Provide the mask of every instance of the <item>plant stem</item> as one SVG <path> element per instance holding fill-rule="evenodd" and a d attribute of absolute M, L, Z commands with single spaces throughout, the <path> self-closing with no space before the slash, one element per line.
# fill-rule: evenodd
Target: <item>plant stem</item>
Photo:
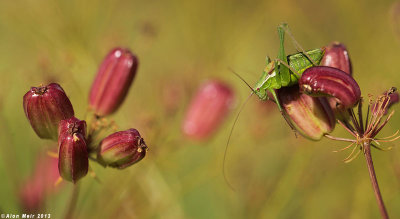
<path fill-rule="evenodd" d="M 368 142 L 364 142 L 364 153 L 367 164 L 368 169 L 370 178 L 374 192 L 378 205 L 382 218 L 387 219 L 389 218 L 387 211 L 384 204 L 377 180 L 375 172 L 371 154 L 371 148 L 369 140 Z"/>
<path fill-rule="evenodd" d="M 67 210 L 64 218 L 66 219 L 70 219 L 73 218 L 73 215 L 76 205 L 79 193 L 79 184 L 75 184 L 73 188 L 72 195 L 71 195 Z"/>

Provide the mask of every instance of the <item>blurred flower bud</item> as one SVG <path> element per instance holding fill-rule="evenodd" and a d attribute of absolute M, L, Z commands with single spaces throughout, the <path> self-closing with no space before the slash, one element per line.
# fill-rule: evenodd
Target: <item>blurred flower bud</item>
<path fill-rule="evenodd" d="M 115 48 L 104 59 L 99 69 L 96 77 L 92 85 L 89 97 L 89 104 L 98 116 L 106 116 L 116 111 L 124 100 L 135 76 L 138 64 L 138 58 L 127 49 Z"/>
<path fill-rule="evenodd" d="M 64 119 L 70 118 L 74 115 L 74 111 L 71 103 L 61 86 L 55 83 L 52 83 L 46 86 L 33 87 L 24 95 L 23 100 L 23 105 L 25 113 L 32 127 L 38 136 L 42 138 L 57 140 L 57 133 L 59 122 Z"/>
<path fill-rule="evenodd" d="M 141 137 L 139 133 L 136 129 L 129 129 L 129 130 L 117 132 L 112 134 L 105 138 L 101 141 L 98 156 L 98 158 L 104 165 L 122 169 L 132 165 L 138 162 L 143 159 L 146 154 L 147 147 L 144 141 Z"/>
<path fill-rule="evenodd" d="M 55 193 L 58 187 L 54 186 L 59 177 L 58 166 L 58 159 L 53 157 L 44 154 L 39 156 L 32 173 L 24 182 L 21 187 L 19 191 L 19 197 L 23 210 L 29 212 L 38 212 L 43 205 L 48 195 Z"/>
<path fill-rule="evenodd" d="M 351 75 L 352 75 L 352 67 L 348 52 L 345 46 L 342 44 L 338 42 L 334 42 L 327 46 L 325 50 L 325 54 L 320 64 L 322 66 L 327 66 L 340 69 L 341 70 Z"/>
<path fill-rule="evenodd" d="M 184 119 L 182 127 L 183 133 L 189 138 L 197 140 L 204 140 L 211 136 L 218 128 L 228 113 L 234 99 L 234 94 L 230 87 L 224 83 L 217 81 L 210 81 L 205 83 L 201 86 L 192 100 L 189 106 Z"/>
<path fill-rule="evenodd" d="M 325 66 L 317 66 L 306 69 L 299 81 L 300 91 L 312 96 L 325 96 L 334 97 L 338 99 L 340 105 L 346 109 L 354 107 L 359 101 L 361 96 L 361 92 L 359 86 L 355 80 L 348 74 L 339 69 Z"/>
<path fill-rule="evenodd" d="M 86 121 L 80 121 L 74 117 L 70 119 L 60 122 L 59 132 L 59 161 L 58 166 L 60 175 L 64 180 L 71 181 L 75 183 L 81 178 L 87 174 L 88 170 L 88 154 L 87 147 L 85 139 L 86 127 Z"/>
<path fill-rule="evenodd" d="M 284 110 L 290 121 L 294 126 L 299 133 L 305 137 L 312 140 L 320 140 L 324 134 L 330 133 L 334 129 L 335 125 L 335 119 L 334 114 L 327 101 L 326 98 L 320 97 L 313 97 L 303 94 L 299 92 L 299 87 L 297 85 L 289 87 L 283 87 L 277 91 L 279 100 Z"/>

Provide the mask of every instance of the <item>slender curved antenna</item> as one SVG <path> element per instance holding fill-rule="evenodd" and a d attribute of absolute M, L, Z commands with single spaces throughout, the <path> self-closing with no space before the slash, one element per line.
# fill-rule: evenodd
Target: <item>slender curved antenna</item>
<path fill-rule="evenodd" d="M 296 40 L 290 30 L 287 24 L 286 25 L 282 24 L 280 25 L 290 37 L 292 39 L 293 43 L 298 50 L 300 50 L 300 52 L 304 54 L 314 66 L 318 66 L 317 65 L 314 61 L 305 51 L 302 47 Z"/>
<path fill-rule="evenodd" d="M 247 98 L 243 104 L 240 108 L 232 126 L 231 130 L 230 131 L 226 146 L 225 148 L 223 160 L 223 164 L 222 168 L 223 174 L 225 181 L 232 190 L 235 191 L 235 189 L 229 181 L 226 174 L 225 169 L 225 164 L 227 152 L 231 137 L 232 136 L 235 125 L 238 120 L 239 117 L 246 104 L 254 93 L 253 91 Z"/>
<path fill-rule="evenodd" d="M 234 74 L 248 86 L 253 93 L 256 91 L 242 78 L 242 77 L 231 68 L 229 67 L 228 69 Z"/>

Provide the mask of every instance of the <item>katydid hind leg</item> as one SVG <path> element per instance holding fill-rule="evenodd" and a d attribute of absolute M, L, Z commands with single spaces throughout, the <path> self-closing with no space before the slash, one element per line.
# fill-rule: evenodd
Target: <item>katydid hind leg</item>
<path fill-rule="evenodd" d="M 285 113 L 285 112 L 280 104 L 280 103 L 275 90 L 272 89 L 268 91 L 272 94 L 272 95 L 276 103 L 281 114 L 287 123 L 295 134 L 296 138 L 297 137 L 297 133 L 296 129 L 289 119 L 288 118 L 286 114 Z"/>
<path fill-rule="evenodd" d="M 287 65 L 282 65 L 280 64 L 275 66 L 275 70 L 277 74 L 277 80 L 278 84 L 285 85 L 289 84 L 290 80 L 290 75 L 289 68 L 287 68 Z M 279 51 L 277 59 L 282 60 L 288 65 L 286 57 L 284 44 L 285 30 L 283 27 L 279 26 L 278 27 L 278 33 L 279 37 L 280 45 Z"/>
<path fill-rule="evenodd" d="M 280 27 L 282 29 L 288 34 L 297 50 L 305 55 L 310 62 L 315 66 L 317 66 L 317 65 L 313 59 L 309 56 L 303 48 L 297 41 L 291 32 L 287 24 L 281 24 Z"/>

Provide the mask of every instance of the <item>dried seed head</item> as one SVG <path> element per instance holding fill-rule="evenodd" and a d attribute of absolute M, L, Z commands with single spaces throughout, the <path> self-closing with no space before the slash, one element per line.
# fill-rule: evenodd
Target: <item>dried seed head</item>
<path fill-rule="evenodd" d="M 320 140 L 324 134 L 330 133 L 335 127 L 335 118 L 332 110 L 327 102 L 326 98 L 320 97 L 313 97 L 303 94 L 299 92 L 299 87 L 296 85 L 291 87 L 284 87 L 278 90 L 277 91 L 279 100 L 284 110 L 286 115 L 299 133 L 305 137 L 312 140 Z"/>
<path fill-rule="evenodd" d="M 85 138 L 86 130 L 86 121 L 80 121 L 74 117 L 69 119 L 61 121 L 59 129 L 59 161 L 58 165 L 60 174 L 63 179 L 75 183 L 81 178 L 87 174 L 88 170 L 88 154 L 86 142 Z"/>
<path fill-rule="evenodd" d="M 58 129 L 59 122 L 64 119 L 70 118 L 74 115 L 74 111 L 71 103 L 61 86 L 55 83 L 52 83 L 46 86 L 33 87 L 24 95 L 23 100 L 23 105 L 25 113 L 32 127 L 36 133 L 40 138 L 51 139 L 56 140 L 58 135 L 57 131 Z"/>
<path fill-rule="evenodd" d="M 399 102 L 399 93 L 397 92 L 397 88 L 393 87 L 390 90 L 385 92 L 380 96 L 377 99 L 373 104 L 372 102 L 371 108 L 373 113 L 378 113 L 376 112 L 381 111 L 385 116 L 387 113 L 389 108 L 394 104 Z"/>
<path fill-rule="evenodd" d="M 129 130 L 117 132 L 112 134 L 105 138 L 101 141 L 98 156 L 98 158 L 104 165 L 116 168 L 122 169 L 132 165 L 138 162 L 144 158 L 148 149 L 147 146 L 136 129 L 129 129 Z"/>
<path fill-rule="evenodd" d="M 190 104 L 186 113 L 182 126 L 183 133 L 188 137 L 195 140 L 206 140 L 217 130 L 228 113 L 233 102 L 234 96 L 233 92 L 229 86 L 224 83 L 217 81 L 210 81 L 205 83 L 200 87 Z"/>
<path fill-rule="evenodd" d="M 361 96 L 361 92 L 359 87 L 356 81 L 348 74 L 339 69 L 325 66 L 317 66 L 306 69 L 299 81 L 300 91 L 312 96 L 325 96 L 334 97 L 338 99 L 338 103 L 346 109 L 354 107 L 359 101 Z"/>
<path fill-rule="evenodd" d="M 92 85 L 89 97 L 89 104 L 98 116 L 106 116 L 116 111 L 124 100 L 135 76 L 138 64 L 138 58 L 127 49 L 115 48 L 107 55 L 100 66 L 96 77 Z"/>

